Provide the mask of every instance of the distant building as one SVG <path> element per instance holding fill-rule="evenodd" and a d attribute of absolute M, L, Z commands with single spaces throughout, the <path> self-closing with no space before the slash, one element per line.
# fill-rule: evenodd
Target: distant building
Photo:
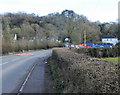
<path fill-rule="evenodd" d="M 110 44 L 116 45 L 118 42 L 118 38 L 117 38 L 113 36 L 106 36 L 102 37 L 102 43 L 112 43 Z"/>
<path fill-rule="evenodd" d="M 15 34 L 13 40 L 17 40 L 17 34 Z"/>
<path fill-rule="evenodd" d="M 70 42 L 71 39 L 69 38 L 65 38 L 64 41 L 66 42 Z"/>

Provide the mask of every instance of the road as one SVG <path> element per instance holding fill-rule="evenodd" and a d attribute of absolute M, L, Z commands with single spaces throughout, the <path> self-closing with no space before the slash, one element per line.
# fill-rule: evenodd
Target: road
<path fill-rule="evenodd" d="M 51 54 L 52 52 L 52 50 L 41 50 L 43 51 L 38 51 L 26 53 L 12 55 L 4 56 L 2 58 L 2 64 L 0 64 L 0 69 L 2 66 L 2 76 L 1 75 L 0 77 L 2 77 L 2 89 L 2 93 L 17 93 L 17 92 L 24 80 L 30 69 L 30 67 L 31 69 L 33 65 L 38 59 Z M 0 92 L 1 94 L 1 90 Z"/>

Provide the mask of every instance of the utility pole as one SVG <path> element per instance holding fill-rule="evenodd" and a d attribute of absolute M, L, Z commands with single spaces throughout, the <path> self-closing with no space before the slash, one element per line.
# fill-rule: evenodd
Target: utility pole
<path fill-rule="evenodd" d="M 84 22 L 84 34 L 83 32 L 84 36 L 84 43 L 86 47 L 86 35 L 85 24 L 85 20 Z"/>
<path fill-rule="evenodd" d="M 84 41 L 86 47 L 86 31 L 84 31 Z"/>

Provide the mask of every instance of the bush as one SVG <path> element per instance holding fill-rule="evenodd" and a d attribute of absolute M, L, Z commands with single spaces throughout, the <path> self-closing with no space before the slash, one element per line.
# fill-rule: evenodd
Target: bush
<path fill-rule="evenodd" d="M 120 56 L 119 48 L 118 47 L 114 47 L 112 48 L 83 48 L 73 50 L 75 49 L 72 50 L 74 51 L 78 53 L 81 53 L 89 55 L 93 57 L 101 58 L 104 57 L 115 57 Z"/>

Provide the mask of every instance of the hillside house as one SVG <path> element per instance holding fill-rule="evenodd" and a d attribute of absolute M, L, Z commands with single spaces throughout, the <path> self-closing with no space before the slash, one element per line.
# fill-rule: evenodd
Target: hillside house
<path fill-rule="evenodd" d="M 102 43 L 109 43 L 115 45 L 118 43 L 118 38 L 117 38 L 113 36 L 105 36 L 103 37 L 102 38 Z"/>

